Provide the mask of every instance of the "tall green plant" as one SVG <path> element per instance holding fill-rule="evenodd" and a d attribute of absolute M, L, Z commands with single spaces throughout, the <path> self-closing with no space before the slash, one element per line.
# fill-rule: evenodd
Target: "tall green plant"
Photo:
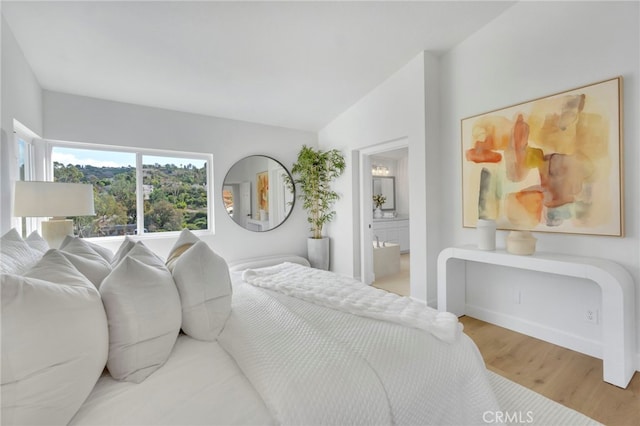
<path fill-rule="evenodd" d="M 317 239 L 322 238 L 322 231 L 324 224 L 332 221 L 336 213 L 331 208 L 340 195 L 330 188 L 330 183 L 344 172 L 346 165 L 343 155 L 337 150 L 322 151 L 311 148 L 304 145 L 298 155 L 297 161 L 292 167 L 292 173 L 295 182 L 300 190 L 298 197 L 303 201 L 303 207 L 308 213 L 307 221 L 311 224 L 312 238 Z"/>

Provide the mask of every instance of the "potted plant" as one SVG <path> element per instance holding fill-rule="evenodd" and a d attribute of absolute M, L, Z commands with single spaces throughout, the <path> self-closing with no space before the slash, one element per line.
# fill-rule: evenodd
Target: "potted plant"
<path fill-rule="evenodd" d="M 382 213 L 381 208 L 384 204 L 386 202 L 386 198 L 384 195 L 380 194 L 376 194 L 372 196 L 373 200 L 373 201 L 375 209 L 374 214 L 374 218 L 382 218 Z"/>
<path fill-rule="evenodd" d="M 329 266 L 329 239 L 322 235 L 323 226 L 335 218 L 335 213 L 332 209 L 333 204 L 339 199 L 339 194 L 332 190 L 330 184 L 344 172 L 346 165 L 345 160 L 341 152 L 335 149 L 327 151 L 317 150 L 305 145 L 300 150 L 296 163 L 292 167 L 293 182 L 297 184 L 300 191 L 298 197 L 303 202 L 302 207 L 307 211 L 311 234 L 308 240 L 308 257 L 312 267 L 328 270 Z"/>

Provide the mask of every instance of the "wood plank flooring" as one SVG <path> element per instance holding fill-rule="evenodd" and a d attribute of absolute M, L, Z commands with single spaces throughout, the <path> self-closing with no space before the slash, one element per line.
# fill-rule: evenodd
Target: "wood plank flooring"
<path fill-rule="evenodd" d="M 627 389 L 622 389 L 602 381 L 602 361 L 598 359 L 470 317 L 461 317 L 461 321 L 464 325 L 465 331 L 475 342 L 483 356 L 488 369 L 572 409 L 580 412 L 608 426 L 640 426 L 640 371 L 636 373 Z M 402 254 L 401 259 L 401 273 L 396 276 L 385 277 L 373 283 L 373 286 L 402 295 L 409 295 L 409 254 Z"/>
<path fill-rule="evenodd" d="M 488 369 L 568 407 L 580 412 L 608 426 L 640 426 L 640 372 L 636 373 L 627 389 L 622 389 L 602 381 L 602 361 L 598 359 L 500 327 L 466 316 L 459 319 L 464 325 L 465 333 L 474 340 L 483 356 Z"/>

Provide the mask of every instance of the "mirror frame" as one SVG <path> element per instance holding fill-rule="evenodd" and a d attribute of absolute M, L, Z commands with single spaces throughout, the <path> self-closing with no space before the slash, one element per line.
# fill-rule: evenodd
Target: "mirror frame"
<path fill-rule="evenodd" d="M 267 229 L 252 229 L 242 225 L 238 222 L 227 212 L 229 219 L 241 228 L 251 232 L 267 232 L 276 229 L 286 222 L 291 215 L 295 206 L 296 194 L 296 190 L 291 173 L 282 163 L 269 155 L 257 154 L 252 154 L 239 159 L 230 166 L 226 173 L 221 186 L 221 196 L 224 210 L 226 211 L 226 207 L 224 201 L 224 188 L 228 185 L 227 180 L 229 174 L 233 168 L 243 161 L 255 157 L 260 157 L 275 162 L 287 175 L 289 179 L 290 185 L 285 182 L 291 194 L 290 206 L 284 218 L 277 224 Z M 256 193 L 255 182 L 252 182 L 251 193 L 251 206 L 255 201 Z M 255 171 L 256 175 L 263 170 Z M 251 220 L 256 220 L 252 216 Z"/>
<path fill-rule="evenodd" d="M 385 197 L 386 195 L 387 200 L 380 209 L 383 211 L 392 211 L 396 210 L 396 195 L 395 180 L 395 176 L 372 176 L 372 195 L 376 195 L 375 188 L 375 183 L 377 179 L 381 181 L 389 179 L 392 183 L 391 194 L 381 192 Z M 392 207 L 384 207 L 389 204 Z M 391 203 L 388 202 L 391 200 Z"/>

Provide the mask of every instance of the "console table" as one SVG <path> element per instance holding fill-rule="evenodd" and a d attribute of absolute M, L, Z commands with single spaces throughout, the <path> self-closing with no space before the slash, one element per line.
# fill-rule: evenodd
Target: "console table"
<path fill-rule="evenodd" d="M 600 286 L 602 293 L 602 352 L 604 381 L 626 389 L 635 372 L 634 357 L 635 347 L 635 309 L 634 282 L 629 272 L 620 265 L 612 261 L 602 259 L 547 253 L 537 253 L 531 256 L 512 255 L 503 250 L 489 251 L 480 250 L 472 246 L 446 248 L 438 255 L 437 270 L 438 310 L 451 312 L 459 316 L 464 315 L 465 311 L 466 276 L 464 262 L 470 261 L 580 278 L 592 280 Z"/>

